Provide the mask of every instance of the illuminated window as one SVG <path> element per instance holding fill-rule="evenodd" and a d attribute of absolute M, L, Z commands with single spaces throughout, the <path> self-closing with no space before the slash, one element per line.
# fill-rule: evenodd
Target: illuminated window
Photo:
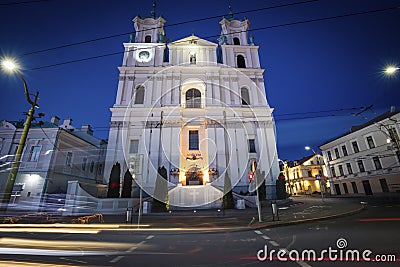
<path fill-rule="evenodd" d="M 240 104 L 244 105 L 248 105 L 250 104 L 249 95 L 248 89 L 243 87 L 242 89 L 241 87 L 241 101 L 242 103 Z"/>
<path fill-rule="evenodd" d="M 144 86 L 139 85 L 136 89 L 136 92 L 134 104 L 143 104 L 144 102 L 145 89 Z"/>
<path fill-rule="evenodd" d="M 33 146 L 31 147 L 30 156 L 30 161 L 33 162 L 37 162 L 40 154 L 41 146 Z"/>
<path fill-rule="evenodd" d="M 233 44 L 236 45 L 240 45 L 240 41 L 239 38 L 235 37 L 233 39 Z"/>
<path fill-rule="evenodd" d="M 189 132 L 189 150 L 199 150 L 199 138 L 198 131 L 196 130 L 192 130 L 190 131 Z"/>
<path fill-rule="evenodd" d="M 186 93 L 186 108 L 201 108 L 201 93 L 199 90 L 195 89 L 189 89 Z"/>
<path fill-rule="evenodd" d="M 145 43 L 151 43 L 151 37 L 152 36 L 149 35 L 145 36 Z"/>
<path fill-rule="evenodd" d="M 245 59 L 242 55 L 238 55 L 237 58 L 237 67 L 240 68 L 246 68 Z"/>

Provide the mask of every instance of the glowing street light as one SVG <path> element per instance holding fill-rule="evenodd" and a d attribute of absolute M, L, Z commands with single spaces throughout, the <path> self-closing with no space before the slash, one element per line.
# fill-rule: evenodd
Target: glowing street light
<path fill-rule="evenodd" d="M 400 68 L 396 66 L 387 66 L 384 71 L 386 75 L 394 75 Z"/>
<path fill-rule="evenodd" d="M 15 74 L 23 81 L 25 94 L 26 98 L 28 102 L 31 106 L 28 112 L 27 116 L 21 136 L 17 149 L 7 181 L 2 199 L 3 207 L 0 209 L 5 211 L 10 200 L 16 177 L 18 172 L 23 151 L 31 123 L 34 117 L 35 108 L 38 108 L 37 101 L 39 93 L 37 91 L 34 97 L 34 101 L 31 100 L 26 81 L 22 75 L 18 70 L 17 65 L 13 61 L 9 60 L 3 60 L 1 64 L 5 70 L 9 71 Z"/>

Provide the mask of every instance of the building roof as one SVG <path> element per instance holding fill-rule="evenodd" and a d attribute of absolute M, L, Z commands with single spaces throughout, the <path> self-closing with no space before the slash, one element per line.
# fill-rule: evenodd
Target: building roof
<path fill-rule="evenodd" d="M 320 147 L 331 142 L 336 140 L 340 138 L 355 132 L 365 128 L 369 126 L 374 124 L 391 117 L 399 113 L 400 113 L 400 111 L 390 110 L 376 117 L 365 123 L 360 125 L 352 126 L 349 131 L 342 134 L 338 136 L 327 141 L 319 146 Z"/>

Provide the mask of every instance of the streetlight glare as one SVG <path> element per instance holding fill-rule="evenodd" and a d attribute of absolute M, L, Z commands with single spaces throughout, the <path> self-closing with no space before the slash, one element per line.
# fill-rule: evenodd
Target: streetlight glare
<path fill-rule="evenodd" d="M 391 75 L 397 72 L 400 68 L 396 66 L 389 66 L 385 68 L 385 73 L 389 75 Z"/>
<path fill-rule="evenodd" d="M 311 148 L 309 146 L 305 146 L 305 150 L 310 150 Z"/>
<path fill-rule="evenodd" d="M 7 70 L 12 71 L 16 69 L 17 67 L 17 66 L 12 60 L 6 59 L 2 61 L 2 66 Z"/>

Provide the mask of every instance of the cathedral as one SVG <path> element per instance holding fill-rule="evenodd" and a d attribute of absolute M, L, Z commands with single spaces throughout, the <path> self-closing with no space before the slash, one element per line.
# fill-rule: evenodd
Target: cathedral
<path fill-rule="evenodd" d="M 254 38 L 248 35 L 250 23 L 249 19 L 237 20 L 230 14 L 219 22 L 221 29 L 219 43 L 214 43 L 193 35 L 167 43 L 163 17 L 156 17 L 154 11 L 151 17 L 143 18 L 138 16 L 133 19 L 135 34 L 131 36 L 130 42 L 123 44 L 125 49 L 122 63 L 119 67 L 118 88 L 115 103 L 110 110 L 112 111 L 104 177 L 104 182 L 108 182 L 112 165 L 117 162 L 121 163 L 122 171 L 129 169 L 135 181 L 148 195 L 157 198 L 156 188 L 161 179 L 166 192 L 166 197 L 160 200 L 176 207 L 202 207 L 211 206 L 221 200 L 224 193 L 232 189 L 236 196 L 248 194 L 253 171 L 255 165 L 260 172 L 257 182 L 257 186 L 266 186 L 266 198 L 275 198 L 275 183 L 279 173 L 275 127 L 272 114 L 273 110 L 267 103 L 263 74 L 265 69 L 260 68 L 258 46 L 254 44 Z"/>

